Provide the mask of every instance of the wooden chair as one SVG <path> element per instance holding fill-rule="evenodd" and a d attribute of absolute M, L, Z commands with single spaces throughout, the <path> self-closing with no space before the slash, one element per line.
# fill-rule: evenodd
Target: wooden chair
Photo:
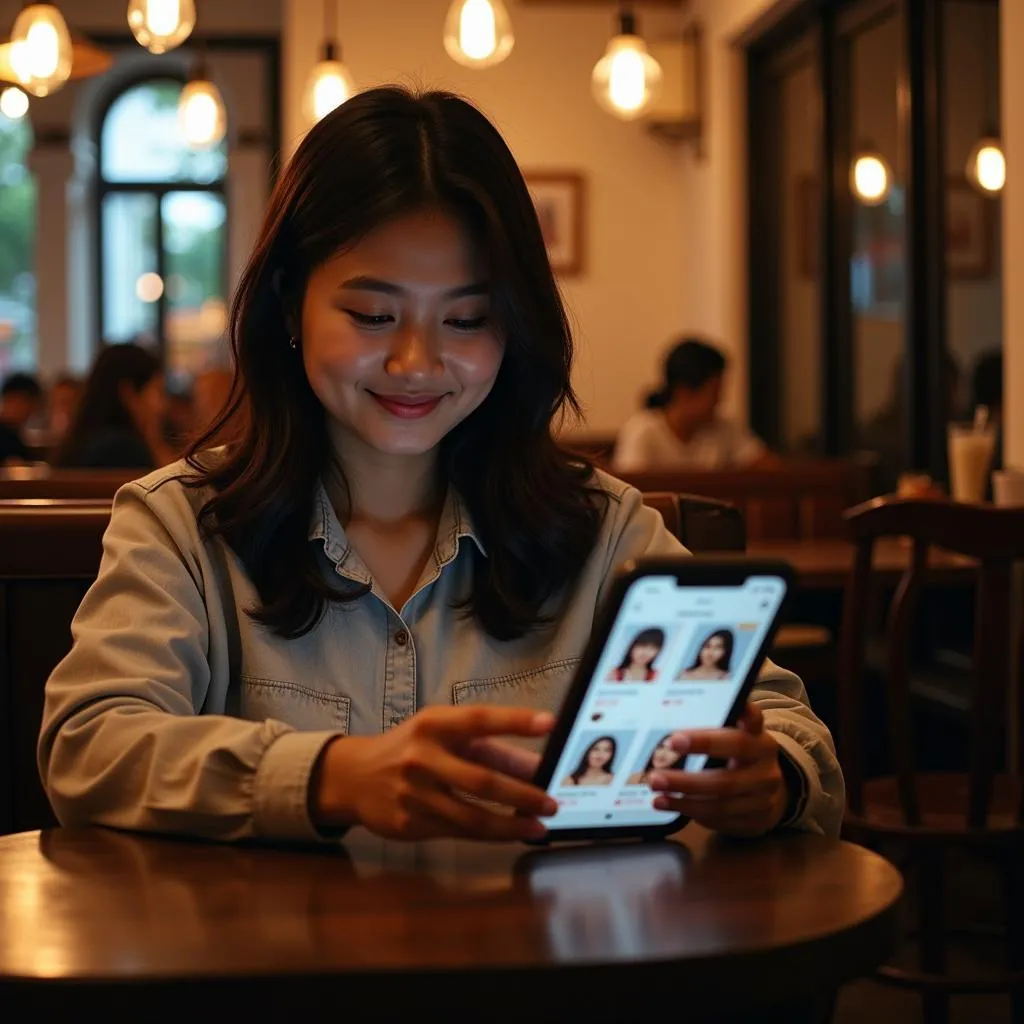
<path fill-rule="evenodd" d="M 0 501 L 0 834 L 50 826 L 56 823 L 38 777 L 35 749 L 41 721 L 45 681 L 71 647 L 70 622 L 85 592 L 97 574 L 101 555 L 101 539 L 110 517 L 110 501 L 67 502 L 37 501 Z"/>
<path fill-rule="evenodd" d="M 121 486 L 143 474 L 137 470 L 67 470 L 53 469 L 47 466 L 25 466 L 0 470 L 0 500 L 45 499 L 70 500 L 74 501 L 103 499 L 110 500 Z"/>
<path fill-rule="evenodd" d="M 642 494 L 644 503 L 660 512 L 669 531 L 690 550 L 696 553 L 725 552 L 743 552 L 746 547 L 745 525 L 741 511 L 729 503 L 687 494 L 673 494 L 665 492 L 650 492 Z"/>
<path fill-rule="evenodd" d="M 844 830 L 853 840 L 873 844 L 898 843 L 920 885 L 916 915 L 919 969 L 913 970 L 890 965 L 880 969 L 880 979 L 922 992 L 926 1024 L 947 1021 L 949 997 L 956 993 L 1011 992 L 1014 1022 L 1024 1022 L 1024 801 L 1019 763 L 1008 772 L 997 771 L 998 752 L 1004 740 L 1004 721 L 1019 740 L 1021 729 L 1021 663 L 1011 652 L 1024 633 L 1024 617 L 1012 605 L 1013 562 L 1024 559 L 1024 510 L 962 505 L 940 500 L 903 500 L 886 497 L 850 511 L 845 519 L 857 554 L 845 597 L 839 679 L 839 745 L 846 779 L 848 808 Z M 970 692 L 968 770 L 964 772 L 922 772 L 916 759 L 911 696 L 911 632 L 932 546 L 978 560 L 972 688 Z M 943 898 L 944 863 L 952 851 L 983 855 L 998 867 L 1006 895 L 1008 967 L 992 975 L 961 976 L 948 970 L 948 939 Z M 882 723 L 864 722 L 866 628 L 870 615 L 873 546 L 878 538 L 907 537 L 912 545 L 911 559 L 888 612 L 884 692 L 892 775 L 867 779 L 864 765 L 869 733 L 882 729 Z"/>

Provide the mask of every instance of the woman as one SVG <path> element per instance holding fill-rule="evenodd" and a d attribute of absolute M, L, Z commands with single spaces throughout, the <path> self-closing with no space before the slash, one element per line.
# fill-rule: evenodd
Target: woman
<path fill-rule="evenodd" d="M 664 631 L 658 628 L 649 628 L 638 633 L 630 645 L 620 665 L 610 671 L 608 681 L 632 681 L 651 682 L 657 679 L 658 672 L 652 667 L 664 644 L 665 636 Z"/>
<path fill-rule="evenodd" d="M 236 369 L 231 401 L 185 461 L 124 487 L 115 501 L 101 572 L 75 617 L 75 645 L 48 682 L 38 762 L 59 819 L 222 839 L 331 840 L 355 823 L 390 838 L 464 837 L 506 841 L 541 836 L 554 804 L 531 780 L 539 762 L 534 746 L 550 729 L 617 566 L 630 558 L 683 551 L 636 491 L 564 455 L 552 437 L 552 422 L 578 405 L 571 389 L 572 339 L 529 193 L 504 140 L 480 112 L 455 96 L 382 88 L 358 94 L 319 122 L 305 137 L 274 190 L 260 235 L 233 302 L 230 330 Z M 758 834 L 789 823 L 835 833 L 842 813 L 841 779 L 826 730 L 807 708 L 800 680 L 775 668 L 755 694 L 743 728 L 687 735 L 679 742 L 716 747 L 737 764 L 729 779 L 704 779 L 699 821 L 735 834 Z M 656 800 L 683 810 L 691 781 L 679 774 Z M 231 438 L 212 451 L 208 438 Z"/>
<path fill-rule="evenodd" d="M 713 680 L 722 681 L 731 677 L 731 662 L 735 641 L 733 632 L 728 629 L 719 629 L 709 635 L 702 644 L 692 665 L 680 673 L 678 678 L 690 680 Z"/>
<path fill-rule="evenodd" d="M 605 786 L 610 784 L 614 776 L 614 760 L 617 748 L 615 739 L 610 736 L 603 736 L 593 741 L 588 747 L 581 758 L 577 768 L 562 781 L 562 787 L 583 786 Z"/>
<path fill-rule="evenodd" d="M 672 734 L 666 734 L 658 742 L 652 751 L 643 770 L 632 774 L 628 778 L 627 785 L 648 785 L 651 772 L 674 769 L 681 766 L 685 758 L 680 756 L 672 746 Z"/>
<path fill-rule="evenodd" d="M 163 438 L 163 420 L 166 408 L 164 381 L 160 362 L 155 355 L 135 344 L 106 345 L 97 359 L 88 377 L 70 425 L 59 446 L 53 463 L 61 468 L 118 468 L 150 470 L 174 461 L 176 455 Z"/>

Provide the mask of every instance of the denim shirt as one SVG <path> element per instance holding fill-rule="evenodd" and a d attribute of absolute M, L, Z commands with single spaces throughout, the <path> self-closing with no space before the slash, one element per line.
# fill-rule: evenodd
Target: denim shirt
<path fill-rule="evenodd" d="M 558 710 L 617 567 L 634 556 L 685 552 L 657 512 L 643 505 L 638 491 L 602 473 L 597 481 L 610 497 L 599 537 L 568 602 L 553 625 L 513 641 L 497 641 L 454 606 L 470 593 L 474 545 L 487 557 L 459 495 L 449 492 L 432 555 L 413 594 L 401 609 L 394 609 L 348 541 L 322 486 L 315 502 L 309 536 L 325 574 L 337 576 L 339 585 L 372 590 L 350 602 L 331 604 L 316 628 L 297 640 L 280 638 L 245 614 L 258 603 L 256 591 L 238 558 L 221 539 L 201 536 L 196 515 L 209 494 L 181 484 L 189 469 L 180 462 L 123 487 L 115 498 L 98 577 L 85 597 L 72 625 L 73 648 L 48 679 L 38 755 L 42 779 L 59 820 L 65 825 L 90 823 L 229 840 L 253 837 L 318 840 L 307 806 L 309 780 L 320 751 L 333 736 L 381 734 L 429 705 L 480 703 Z M 767 664 L 753 696 L 801 784 L 792 825 L 836 835 L 843 810 L 843 784 L 829 732 L 808 708 L 803 686 L 793 674 Z"/>

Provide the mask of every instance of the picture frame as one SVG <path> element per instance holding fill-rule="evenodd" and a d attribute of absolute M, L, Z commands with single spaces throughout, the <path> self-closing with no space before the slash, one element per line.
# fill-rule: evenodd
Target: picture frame
<path fill-rule="evenodd" d="M 583 273 L 585 266 L 585 247 L 586 183 L 582 173 L 568 171 L 524 171 L 524 176 L 534 202 L 552 269 L 561 277 L 577 276 Z"/>
<path fill-rule="evenodd" d="M 947 181 L 946 198 L 946 247 L 947 277 L 952 280 L 977 280 L 991 277 L 993 270 L 994 224 L 994 203 L 970 184 L 966 179 L 954 178 Z"/>

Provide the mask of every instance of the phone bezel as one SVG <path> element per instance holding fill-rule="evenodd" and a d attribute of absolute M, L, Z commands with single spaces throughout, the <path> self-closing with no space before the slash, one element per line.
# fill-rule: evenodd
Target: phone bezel
<path fill-rule="evenodd" d="M 783 597 L 752 661 L 751 666 L 723 723 L 724 728 L 735 724 L 758 677 L 768 651 L 788 608 L 793 590 L 794 570 L 787 562 L 751 558 L 740 555 L 682 555 L 643 558 L 626 563 L 617 573 L 558 714 L 533 782 L 547 791 L 565 745 L 571 733 L 626 593 L 637 580 L 650 576 L 674 576 L 679 586 L 692 587 L 739 586 L 752 576 L 771 576 L 780 578 L 784 585 Z M 592 839 L 609 840 L 627 838 L 658 839 L 678 831 L 690 820 L 681 814 L 666 824 L 550 829 L 543 839 L 534 841 L 533 845 Z M 713 767 L 721 763 L 709 759 L 703 768 Z"/>

